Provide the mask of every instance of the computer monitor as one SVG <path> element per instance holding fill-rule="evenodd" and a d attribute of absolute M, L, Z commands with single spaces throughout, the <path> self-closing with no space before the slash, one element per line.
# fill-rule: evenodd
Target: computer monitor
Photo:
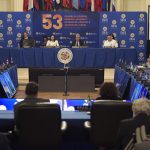
<path fill-rule="evenodd" d="M 63 110 L 66 111 L 74 111 L 78 110 L 83 111 L 87 111 L 90 107 L 92 103 L 93 102 L 96 100 L 90 100 L 90 101 L 86 99 L 67 99 L 65 100 L 64 101 Z"/>
<path fill-rule="evenodd" d="M 0 97 L 3 98 L 12 98 L 16 92 L 16 90 L 12 81 L 10 77 L 8 72 L 2 72 L 4 73 L 0 74 Z"/>
<path fill-rule="evenodd" d="M 16 99 L 4 98 L 0 98 L 0 110 L 14 110 L 14 105 L 18 103 L 19 102 L 23 101 L 25 99 Z"/>
<path fill-rule="evenodd" d="M 144 87 L 141 83 L 137 83 L 135 87 L 134 91 L 131 98 L 131 101 L 133 101 L 140 98 L 145 97 L 147 97 L 148 91 L 146 88 L 147 87 Z"/>

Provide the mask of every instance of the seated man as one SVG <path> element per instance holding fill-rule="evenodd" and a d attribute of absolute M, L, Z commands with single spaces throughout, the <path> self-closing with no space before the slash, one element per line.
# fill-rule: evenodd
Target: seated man
<path fill-rule="evenodd" d="M 26 105 L 30 104 L 28 105 L 32 104 L 31 105 L 36 103 L 39 102 L 49 102 L 49 99 L 45 99 L 37 98 L 38 94 L 38 85 L 34 82 L 29 82 L 26 87 L 25 92 L 26 96 L 24 100 L 25 101 L 22 101 L 18 103 L 14 106 L 14 115 L 16 119 L 17 113 L 18 108 L 22 106 L 23 104 L 23 106 Z"/>
<path fill-rule="evenodd" d="M 133 116 L 134 117 L 129 119 L 123 120 L 121 121 L 119 130 L 118 135 L 117 145 L 116 149 L 119 150 L 128 149 L 127 147 L 131 146 L 132 144 L 134 145 L 136 141 L 135 142 L 135 137 L 133 136 L 136 132 L 137 127 L 138 128 L 142 128 L 140 127 L 145 126 L 146 133 L 149 135 L 150 133 L 150 117 L 149 119 L 150 113 L 150 107 L 149 100 L 148 100 L 145 98 L 140 98 L 142 99 L 135 100 L 132 105 Z M 140 139 L 143 140 L 147 140 L 145 139 Z M 143 137 L 141 136 L 141 138 L 145 138 Z M 144 135 L 144 132 L 143 133 Z M 145 136 L 146 138 L 146 135 Z"/>
<path fill-rule="evenodd" d="M 85 46 L 84 43 L 85 42 L 80 39 L 80 34 L 78 32 L 76 35 L 76 38 L 72 43 L 71 47 L 80 47 Z"/>
<path fill-rule="evenodd" d="M 107 40 L 104 41 L 104 43 L 103 47 L 106 48 L 118 48 L 118 44 L 116 40 L 114 38 L 113 34 L 109 34 L 107 37 Z"/>
<path fill-rule="evenodd" d="M 28 32 L 26 30 L 23 34 L 23 36 L 21 40 L 20 41 L 20 47 L 23 48 L 27 48 L 34 47 L 35 44 L 33 39 L 32 38 L 28 36 Z"/>

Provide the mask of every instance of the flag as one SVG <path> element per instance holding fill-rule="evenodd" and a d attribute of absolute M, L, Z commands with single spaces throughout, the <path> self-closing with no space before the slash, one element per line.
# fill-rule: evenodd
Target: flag
<path fill-rule="evenodd" d="M 62 6 L 66 8 L 72 9 L 72 0 L 62 0 Z"/>
<path fill-rule="evenodd" d="M 110 11 L 116 11 L 116 0 L 111 0 L 110 9 Z"/>
<path fill-rule="evenodd" d="M 52 8 L 53 0 L 45 0 L 45 9 L 46 11 L 51 10 L 52 10 Z"/>
<path fill-rule="evenodd" d="M 91 0 L 86 0 L 85 9 L 86 11 L 91 10 Z"/>
<path fill-rule="evenodd" d="M 36 11 L 37 10 L 38 12 L 39 8 L 39 0 L 33 0 L 33 5 Z"/>
<path fill-rule="evenodd" d="M 107 0 L 102 0 L 102 9 L 103 11 L 107 11 Z"/>
<path fill-rule="evenodd" d="M 91 0 L 91 11 L 95 11 L 95 7 L 94 2 L 95 4 L 94 0 Z"/>
<path fill-rule="evenodd" d="M 39 6 L 40 10 L 45 10 L 45 1 L 43 0 L 39 0 Z"/>
<path fill-rule="evenodd" d="M 112 0 L 107 0 L 107 11 L 110 11 L 111 8 L 111 4 Z"/>
<path fill-rule="evenodd" d="M 79 8 L 84 9 L 85 8 L 86 0 L 79 0 Z"/>
<path fill-rule="evenodd" d="M 33 0 L 29 0 L 28 10 L 32 10 L 33 8 Z"/>
<path fill-rule="evenodd" d="M 95 0 L 94 3 L 94 7 L 95 11 L 102 11 L 102 0 Z"/>
<path fill-rule="evenodd" d="M 28 11 L 29 0 L 24 0 L 23 3 L 23 11 Z"/>
<path fill-rule="evenodd" d="M 75 9 L 79 9 L 79 0 L 72 0 L 72 4 Z"/>

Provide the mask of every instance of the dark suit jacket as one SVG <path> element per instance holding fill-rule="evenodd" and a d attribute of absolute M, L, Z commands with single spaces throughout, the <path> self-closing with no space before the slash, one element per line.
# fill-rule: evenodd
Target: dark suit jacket
<path fill-rule="evenodd" d="M 115 149 L 119 150 L 123 150 L 129 142 L 131 139 L 134 132 L 135 134 L 135 131 L 137 127 L 142 127 L 140 126 L 145 125 L 146 129 L 146 133 L 149 134 L 150 134 L 150 117 L 145 114 L 140 114 L 134 118 L 130 119 L 128 119 L 121 121 L 119 130 L 118 134 L 117 143 L 117 148 Z"/>
<path fill-rule="evenodd" d="M 34 98 L 33 98 L 25 98 L 24 101 L 22 101 L 18 103 L 15 105 L 14 106 L 14 115 L 15 123 L 16 125 L 18 121 L 17 120 L 18 108 L 22 106 L 30 106 L 35 104 L 39 102 L 49 102 L 49 99 Z"/>
<path fill-rule="evenodd" d="M 80 46 L 85 46 L 84 43 L 84 41 L 80 40 L 79 41 Z M 75 39 L 72 43 L 71 47 L 76 46 L 76 41 Z"/>

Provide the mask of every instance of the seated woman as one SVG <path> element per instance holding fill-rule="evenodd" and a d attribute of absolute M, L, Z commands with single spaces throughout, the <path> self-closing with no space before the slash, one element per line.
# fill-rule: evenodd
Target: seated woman
<path fill-rule="evenodd" d="M 150 116 L 149 118 L 150 112 L 150 106 L 149 101 L 145 98 L 140 98 L 142 99 L 135 100 L 132 105 L 133 117 L 134 118 L 128 119 L 121 121 L 119 130 L 118 134 L 117 147 L 116 149 L 118 150 L 122 150 L 128 147 L 126 146 L 129 145 L 130 141 L 132 144 L 133 135 L 136 131 L 137 128 L 142 128 L 140 127 L 145 126 L 146 132 L 146 133 L 150 134 Z"/>
<path fill-rule="evenodd" d="M 114 83 L 110 82 L 106 82 L 101 85 L 99 93 L 100 97 L 96 98 L 96 100 L 121 100 L 121 99 L 118 94 L 118 91 Z"/>
<path fill-rule="evenodd" d="M 103 47 L 106 48 L 118 48 L 118 44 L 116 40 L 115 39 L 113 34 L 109 34 L 107 37 L 107 40 L 104 41 L 104 43 Z"/>
<path fill-rule="evenodd" d="M 59 47 L 59 45 L 58 40 L 56 40 L 54 35 L 51 35 L 50 39 L 49 37 L 46 44 L 46 47 Z"/>

